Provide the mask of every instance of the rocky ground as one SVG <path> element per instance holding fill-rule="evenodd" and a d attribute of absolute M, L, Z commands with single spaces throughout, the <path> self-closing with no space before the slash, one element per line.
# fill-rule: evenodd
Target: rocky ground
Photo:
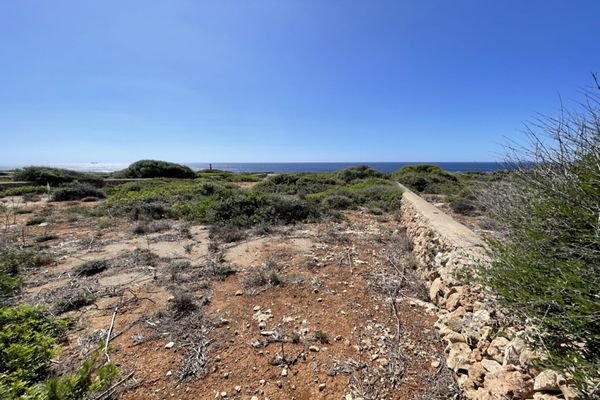
<path fill-rule="evenodd" d="M 437 318 L 427 292 L 413 272 L 415 263 L 409 243 L 395 215 L 376 216 L 362 211 L 347 212 L 342 220 L 282 227 L 264 227 L 236 235 L 172 220 L 157 222 L 143 234 L 127 219 L 94 216 L 90 211 L 99 203 L 51 203 L 43 200 L 18 206 L 27 211 L 3 225 L 2 239 L 41 248 L 48 259 L 47 265 L 26 272 L 27 286 L 19 302 L 46 305 L 55 313 L 70 316 L 76 321 L 55 364 L 58 372 L 70 370 L 95 349 L 107 347 L 106 356 L 121 369 L 114 396 L 123 399 L 237 399 L 460 399 L 452 373 L 445 366 L 444 343 L 433 326 Z M 36 216 L 45 222 L 26 226 Z"/>

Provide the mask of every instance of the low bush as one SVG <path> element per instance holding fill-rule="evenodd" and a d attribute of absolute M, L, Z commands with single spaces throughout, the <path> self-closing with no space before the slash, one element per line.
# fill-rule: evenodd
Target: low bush
<path fill-rule="evenodd" d="M 47 192 L 47 188 L 44 186 L 20 186 L 6 189 L 0 192 L 0 197 L 13 196 L 21 196 L 38 194 L 43 194 Z"/>
<path fill-rule="evenodd" d="M 388 180 L 377 178 L 369 178 L 354 184 L 338 187 L 319 193 L 309 195 L 305 198 L 320 202 L 323 206 L 335 209 L 343 209 L 358 206 L 363 206 L 370 203 L 376 202 L 385 211 L 389 211 L 399 208 L 402 194 L 402 191 L 396 183 Z M 351 199 L 350 203 L 345 199 Z"/>
<path fill-rule="evenodd" d="M 53 240 L 58 239 L 58 235 L 57 235 L 53 233 L 44 233 L 40 235 L 33 238 L 33 240 L 37 243 L 41 243 Z"/>
<path fill-rule="evenodd" d="M 62 314 L 71 311 L 75 311 L 79 309 L 88 305 L 93 304 L 96 299 L 95 295 L 91 291 L 83 289 L 84 290 L 79 290 L 72 293 L 67 293 L 56 301 L 53 305 L 52 309 L 55 314 Z"/>
<path fill-rule="evenodd" d="M 291 224 L 317 218 L 320 214 L 319 209 L 313 204 L 303 200 L 287 199 L 277 196 L 263 194 L 251 192 L 240 192 L 238 194 L 222 198 L 212 204 L 208 210 L 206 216 L 207 222 L 219 225 L 231 225 L 241 227 L 251 227 L 262 223 L 283 224 Z"/>
<path fill-rule="evenodd" d="M 50 359 L 56 354 L 57 346 L 57 338 L 61 337 L 68 325 L 66 321 L 54 319 L 41 308 L 26 306 L 0 307 L 0 372 L 0 397 L 7 399 L 18 399 L 36 384 L 47 378 L 50 372 Z"/>
<path fill-rule="evenodd" d="M 258 182 L 262 180 L 264 174 L 242 173 L 236 173 L 234 172 L 215 169 L 204 169 L 206 170 L 201 170 L 196 173 L 198 178 L 205 179 L 209 181 L 237 182 Z"/>
<path fill-rule="evenodd" d="M 170 224 L 164 221 L 152 221 L 148 222 L 144 221 L 138 221 L 133 225 L 131 229 L 133 233 L 138 234 L 145 234 L 161 232 L 165 231 L 170 229 Z"/>
<path fill-rule="evenodd" d="M 65 201 L 80 200 L 87 197 L 105 198 L 105 194 L 99 189 L 89 184 L 85 183 L 74 182 L 69 184 L 65 185 L 53 190 L 51 194 L 51 200 L 56 201 Z"/>
<path fill-rule="evenodd" d="M 214 225 L 209 228 L 209 238 L 212 240 L 216 240 L 228 243 L 236 242 L 245 239 L 246 235 L 244 231 L 238 227 L 232 226 L 224 226 Z"/>
<path fill-rule="evenodd" d="M 93 261 L 89 261 L 82 264 L 74 268 L 73 271 L 76 275 L 91 276 L 99 273 L 107 269 L 110 265 L 108 261 L 104 260 L 97 260 Z"/>
<path fill-rule="evenodd" d="M 46 218 L 41 216 L 35 216 L 37 217 L 33 217 L 26 221 L 26 225 L 29 226 L 38 225 L 46 221 Z"/>
<path fill-rule="evenodd" d="M 334 187 L 340 183 L 333 174 L 325 173 L 292 173 L 290 174 L 281 174 L 272 176 L 257 184 L 254 189 L 260 192 L 278 194 L 298 195 L 302 196 L 308 194 L 321 192 Z"/>
<path fill-rule="evenodd" d="M 156 160 L 139 160 L 130 165 L 126 169 L 113 173 L 114 178 L 170 178 L 191 179 L 196 177 L 196 175 L 192 169 L 186 166 L 174 163 Z"/>
<path fill-rule="evenodd" d="M 22 284 L 22 277 L 19 275 L 22 269 L 31 267 L 35 265 L 35 255 L 31 252 L 14 249 L 2 249 L 0 252 L 0 304 L 4 303 L 8 298 L 20 291 Z"/>
<path fill-rule="evenodd" d="M 14 181 L 25 181 L 34 182 L 39 185 L 46 185 L 55 186 L 76 181 L 97 184 L 102 181 L 98 176 L 91 174 L 84 173 L 65 169 L 46 167 L 33 166 L 20 169 L 15 171 L 12 177 Z"/>
<path fill-rule="evenodd" d="M 411 189 L 419 193 L 442 194 L 451 194 L 459 192 L 462 188 L 462 184 L 456 176 L 434 165 L 422 164 L 424 165 L 416 165 L 406 166 L 393 174 L 394 178 Z"/>
<path fill-rule="evenodd" d="M 336 173 L 337 178 L 347 183 L 354 183 L 360 180 L 371 178 L 385 178 L 386 174 L 378 171 L 366 165 L 362 165 L 341 170 Z"/>
<path fill-rule="evenodd" d="M 469 199 L 465 198 L 459 198 L 449 203 L 450 207 L 455 213 L 468 216 L 477 215 L 477 204 L 473 201 Z"/>

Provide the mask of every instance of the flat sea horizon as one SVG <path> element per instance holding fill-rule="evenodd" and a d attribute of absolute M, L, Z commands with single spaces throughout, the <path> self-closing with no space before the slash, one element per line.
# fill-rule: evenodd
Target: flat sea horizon
<path fill-rule="evenodd" d="M 491 172 L 501 170 L 511 169 L 510 165 L 502 162 L 291 162 L 287 163 L 281 162 L 227 163 L 189 162 L 184 164 L 195 170 L 208 169 L 212 164 L 212 168 L 235 172 L 287 173 L 300 172 L 329 172 L 360 165 L 367 165 L 382 172 L 394 172 L 405 166 L 411 165 L 428 164 L 436 165 L 449 172 Z M 69 163 L 61 164 L 45 163 L 41 164 L 33 163 L 27 165 L 40 165 L 64 168 L 86 172 L 112 172 L 127 167 L 127 163 L 111 163 L 92 162 L 88 163 Z M 26 165 L 9 165 L 0 167 L 0 171 L 4 171 L 19 168 Z"/>

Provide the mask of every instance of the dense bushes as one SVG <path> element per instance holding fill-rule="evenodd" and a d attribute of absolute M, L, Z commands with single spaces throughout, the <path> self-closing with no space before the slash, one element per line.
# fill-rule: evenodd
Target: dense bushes
<path fill-rule="evenodd" d="M 173 178 L 188 179 L 195 178 L 196 176 L 192 169 L 186 166 L 169 162 L 154 160 L 140 160 L 130 165 L 125 169 L 117 172 L 112 175 L 116 178 Z"/>
<path fill-rule="evenodd" d="M 272 193 L 294 195 L 298 195 L 302 196 L 308 194 L 321 192 L 334 187 L 340 183 L 332 174 L 324 173 L 293 173 L 289 174 L 281 174 L 272 176 L 256 185 L 255 190 L 267 193 Z"/>
<path fill-rule="evenodd" d="M 35 194 L 43 194 L 47 192 L 47 188 L 43 186 L 32 186 L 26 185 L 28 186 L 22 186 L 10 188 L 0 191 L 0 197 L 13 196 L 19 196 Z"/>
<path fill-rule="evenodd" d="M 20 291 L 22 283 L 22 279 L 19 274 L 22 269 L 35 265 L 35 255 L 31 252 L 23 251 L 15 249 L 2 249 L 0 252 L 0 305 L 7 299 Z"/>
<path fill-rule="evenodd" d="M 33 166 L 17 170 L 13 173 L 13 181 L 25 181 L 34 182 L 40 185 L 48 185 L 55 186 L 76 181 L 82 182 L 95 183 L 100 182 L 100 178 L 94 175 L 65 169 Z"/>
<path fill-rule="evenodd" d="M 207 212 L 207 222 L 222 225 L 232 225 L 242 227 L 248 227 L 264 223 L 287 224 L 304 221 L 318 217 L 320 213 L 318 209 L 315 205 L 302 200 L 294 199 L 286 199 L 276 196 L 250 192 L 244 192 L 223 198 L 213 204 Z"/>
<path fill-rule="evenodd" d="M 353 167 L 341 170 L 336 173 L 337 178 L 344 182 L 349 183 L 355 182 L 361 180 L 368 178 L 385 178 L 386 174 L 380 172 L 366 165 L 360 165 L 362 166 Z"/>
<path fill-rule="evenodd" d="M 318 201 L 324 206 L 328 208 L 339 209 L 345 209 L 360 206 L 369 206 L 372 204 L 377 204 L 377 208 L 387 211 L 399 208 L 402 194 L 402 191 L 396 183 L 388 180 L 375 178 L 370 178 L 351 185 L 341 186 L 318 193 L 307 196 L 307 199 Z"/>
<path fill-rule="evenodd" d="M 538 162 L 534 168 L 523 168 L 515 172 L 513 178 L 498 185 L 489 195 L 487 203 L 495 218 L 507 232 L 507 240 L 491 242 L 493 263 L 480 269 L 481 280 L 499 297 L 512 313 L 531 323 L 537 331 L 531 338 L 547 356 L 541 363 L 562 372 L 590 398 L 597 398 L 600 387 L 600 234 L 600 203 L 600 99 L 598 95 L 591 94 L 581 103 L 588 105 L 575 113 L 565 112 L 559 119 L 549 119 L 536 124 L 536 130 L 531 131 L 533 143 L 524 154 L 516 154 L 516 158 Z"/>
<path fill-rule="evenodd" d="M 93 393 L 108 387 L 118 373 L 118 369 L 111 363 L 99 365 L 97 350 L 73 373 L 58 377 L 52 376 L 51 359 L 58 351 L 58 340 L 62 337 L 69 324 L 68 320 L 54 318 L 41 307 L 18 306 L 16 307 L 0 307 L 0 398 L 8 400 L 26 399 L 33 400 L 86 400 Z"/>
<path fill-rule="evenodd" d="M 393 174 L 394 178 L 411 189 L 421 193 L 440 194 L 448 194 L 457 193 L 462 187 L 461 183 L 455 175 L 449 173 L 434 165 L 422 164 L 424 165 L 416 165 L 406 166 Z"/>
<path fill-rule="evenodd" d="M 197 172 L 197 177 L 203 179 L 211 181 L 238 182 L 258 182 L 262 180 L 261 174 L 245 173 L 236 173 L 234 172 L 215 169 L 205 169 Z"/>
<path fill-rule="evenodd" d="M 56 340 L 66 328 L 66 321 L 53 319 L 40 308 L 34 308 L 27 306 L 19 306 L 17 307 L 0 307 L 0 372 L 0 397 L 4 399 L 16 398 L 24 394 L 34 384 L 39 382 L 47 377 L 49 373 L 50 359 L 56 352 Z"/>
<path fill-rule="evenodd" d="M 92 197 L 97 198 L 104 198 L 105 194 L 99 189 L 89 184 L 85 183 L 73 182 L 60 187 L 53 190 L 51 194 L 51 200 L 56 201 L 65 201 L 80 200 L 86 198 Z"/>

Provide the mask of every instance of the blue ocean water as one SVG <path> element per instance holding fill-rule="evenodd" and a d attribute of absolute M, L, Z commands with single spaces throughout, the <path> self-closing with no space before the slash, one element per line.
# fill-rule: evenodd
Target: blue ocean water
<path fill-rule="evenodd" d="M 490 172 L 511 168 L 508 164 L 496 162 L 402 162 L 324 162 L 296 162 L 294 163 L 212 163 L 212 168 L 236 172 L 261 172 L 280 173 L 303 172 L 329 172 L 360 165 L 367 165 L 382 172 L 394 172 L 407 165 L 434 164 L 449 172 Z M 79 163 L 77 164 L 56 164 L 44 165 L 88 172 L 111 172 L 127 167 L 126 163 Z M 195 170 L 206 169 L 210 167 L 210 163 L 193 162 L 184 164 Z M 24 165 L 13 165 L 11 166 L 0 166 L 0 171 L 22 167 Z M 34 162 L 29 165 L 39 165 Z"/>
<path fill-rule="evenodd" d="M 333 163 L 213 163 L 211 168 L 237 172 L 265 172 L 280 173 L 303 172 L 329 172 L 360 165 L 367 165 L 382 172 L 394 172 L 407 165 L 430 164 L 434 164 L 447 171 L 452 172 L 491 172 L 510 168 L 506 164 L 497 162 L 430 162 L 426 163 L 412 162 L 337 162 Z M 196 170 L 209 168 L 209 163 L 188 163 L 187 165 Z"/>

